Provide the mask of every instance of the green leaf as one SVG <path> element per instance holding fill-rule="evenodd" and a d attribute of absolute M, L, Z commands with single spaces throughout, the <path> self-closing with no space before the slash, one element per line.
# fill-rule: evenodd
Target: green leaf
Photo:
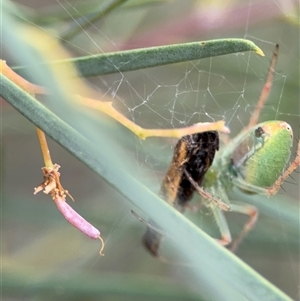
<path fill-rule="evenodd" d="M 263 55 L 263 51 L 252 42 L 244 39 L 221 39 L 216 40 L 179 44 L 123 51 L 76 58 L 72 59 L 53 62 L 52 63 L 64 68 L 64 64 L 74 64 L 82 77 L 88 77 L 109 74 L 136 70 L 140 69 L 193 60 L 241 52 L 248 51 L 253 51 L 260 55 Z M 27 67 L 17 67 L 13 69 L 20 72 Z"/>

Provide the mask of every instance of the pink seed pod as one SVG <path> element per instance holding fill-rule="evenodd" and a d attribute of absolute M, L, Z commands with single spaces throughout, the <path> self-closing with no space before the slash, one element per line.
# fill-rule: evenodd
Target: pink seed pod
<path fill-rule="evenodd" d="M 89 237 L 93 239 L 98 239 L 102 242 L 102 246 L 100 251 L 99 252 L 100 255 L 103 256 L 102 250 L 104 249 L 104 244 L 103 240 L 100 235 L 100 231 L 97 229 L 87 221 L 74 210 L 62 197 L 58 196 L 53 199 L 54 200 L 58 209 L 69 223 L 71 224 L 83 233 Z"/>

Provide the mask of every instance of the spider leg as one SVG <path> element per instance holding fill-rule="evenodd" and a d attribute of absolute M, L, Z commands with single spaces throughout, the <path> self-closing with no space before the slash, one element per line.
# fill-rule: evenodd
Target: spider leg
<path fill-rule="evenodd" d="M 259 117 L 262 110 L 266 102 L 271 90 L 274 72 L 275 66 L 277 62 L 278 58 L 279 45 L 277 44 L 276 44 L 271 61 L 271 62 L 266 80 L 255 109 L 250 119 L 249 124 L 245 127 L 243 131 L 246 131 L 255 126 L 258 122 Z"/>
<path fill-rule="evenodd" d="M 243 227 L 242 231 L 239 234 L 232 242 L 232 238 L 224 213 L 220 208 L 216 207 L 214 208 L 212 203 L 210 206 L 212 210 L 215 219 L 221 234 L 221 239 L 216 239 L 220 244 L 224 246 L 231 244 L 229 249 L 234 253 L 237 249 L 237 248 L 243 239 L 254 226 L 257 220 L 258 216 L 258 211 L 256 207 L 247 204 L 241 203 L 234 203 L 230 202 L 231 209 L 229 211 L 234 212 L 245 214 L 249 216 L 248 220 Z M 212 186 L 211 190 L 214 195 L 218 195 L 221 199 L 228 203 L 229 203 L 228 197 L 225 191 L 222 187 L 218 186 L 218 187 Z"/>
<path fill-rule="evenodd" d="M 209 192 L 200 187 L 197 182 L 194 181 L 194 180 L 189 173 L 185 170 L 184 171 L 185 175 L 186 175 L 190 182 L 194 187 L 199 194 L 205 199 L 209 201 L 214 203 L 217 207 L 225 211 L 230 211 L 230 205 L 229 205 L 213 195 Z"/>
<path fill-rule="evenodd" d="M 150 220 L 149 222 L 148 222 L 139 216 L 135 211 L 131 210 L 131 212 L 139 221 L 147 226 L 147 230 L 142 239 L 143 244 L 146 249 L 155 257 L 160 258 L 159 252 L 159 248 L 162 240 L 166 234 L 163 230 L 159 228 L 159 227 L 155 222 Z"/>
<path fill-rule="evenodd" d="M 241 178 L 237 178 L 233 177 L 231 180 L 234 186 L 235 186 L 241 189 L 242 190 L 253 193 L 262 195 L 266 195 L 269 196 L 269 194 L 267 188 L 260 187 L 255 185 L 253 185 L 247 182 Z"/>
<path fill-rule="evenodd" d="M 217 239 L 215 240 L 223 246 L 226 246 L 230 244 L 232 240 L 231 234 L 225 217 L 223 211 L 218 208 L 212 208 L 212 211 L 216 222 L 220 231 L 221 235 L 221 239 Z"/>
<path fill-rule="evenodd" d="M 237 237 L 232 241 L 232 237 L 225 217 L 223 212 L 218 208 L 213 208 L 213 213 L 221 234 L 221 239 L 215 239 L 223 246 L 231 245 L 229 249 L 234 253 L 243 239 L 253 228 L 257 220 L 258 216 L 258 211 L 256 207 L 246 204 L 238 204 L 236 203 L 231 205 L 231 212 L 236 212 L 248 215 L 249 217 L 248 221 L 244 225 L 242 230 Z"/>
<path fill-rule="evenodd" d="M 133 210 L 131 210 L 131 212 L 140 222 L 144 224 L 149 228 L 156 232 L 162 236 L 165 236 L 166 234 L 166 233 L 157 227 L 153 226 L 150 222 L 148 222 L 142 218 Z"/>
<path fill-rule="evenodd" d="M 243 239 L 253 228 L 258 218 L 258 209 L 255 207 L 251 205 L 247 204 L 243 204 L 233 203 L 232 206 L 231 210 L 232 212 L 236 212 L 248 215 L 249 217 L 248 221 L 244 224 L 242 231 L 239 234 L 237 238 L 235 238 L 230 248 L 231 251 L 234 252 L 238 249 L 237 248 Z"/>

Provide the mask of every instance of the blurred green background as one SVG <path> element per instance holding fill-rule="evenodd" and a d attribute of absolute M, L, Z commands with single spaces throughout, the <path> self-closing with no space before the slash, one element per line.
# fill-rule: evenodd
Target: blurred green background
<path fill-rule="evenodd" d="M 265 53 L 265 57 L 259 57 L 252 52 L 104 76 L 90 79 L 90 85 L 102 93 L 114 97 L 114 106 L 139 125 L 149 128 L 166 128 L 190 125 L 196 122 L 225 119 L 232 132 L 233 136 L 246 125 L 258 99 L 268 68 L 275 44 L 280 43 L 280 53 L 271 94 L 260 120 L 281 119 L 291 123 L 295 138 L 294 155 L 299 137 L 300 112 L 299 107 L 299 14 L 297 1 L 229 1 L 225 4 L 221 1 L 146 1 L 129 1 L 97 21 L 64 44 L 74 55 L 78 56 L 150 46 L 218 38 L 247 38 L 256 43 Z M 41 194 L 33 197 L 33 188 L 39 185 L 42 180 L 41 168 L 43 163 L 34 126 L 6 103 L 1 102 L 1 171 L 2 219 L 1 244 L 2 248 L 3 296 L 6 300 L 32 299 L 97 300 L 198 300 L 198 290 L 192 278 L 187 278 L 181 266 L 164 264 L 152 258 L 141 246 L 141 238 L 146 228 L 130 214 L 130 204 L 84 165 L 50 139 L 49 144 L 53 161 L 61 165 L 62 182 L 76 200 L 72 207 L 99 228 L 106 242 L 105 258 L 98 256 L 99 244 L 83 235 L 64 220 L 48 196 Z M 299 229 L 290 229 L 281 219 L 279 202 L 283 201 L 299 210 L 299 174 L 294 173 L 292 178 L 286 183 L 278 196 L 263 201 L 272 203 L 274 214 L 270 216 L 262 213 L 256 227 L 245 240 L 236 254 L 295 300 L 299 298 Z M 172 156 L 175 139 L 150 138 L 142 142 L 120 126 L 116 125 L 120 133 L 120 141 L 127 153 L 126 162 L 133 174 L 145 173 L 149 177 L 143 181 L 152 183 L 151 189 L 157 192 Z M 52 36 L 62 36 L 73 24 L 73 19 L 92 11 L 97 1 L 29 1 L 20 1 L 22 11 L 27 18 L 21 22 L 51 30 Z M 204 228 L 215 237 L 219 235 L 211 215 L 188 213 L 189 217 L 198 225 Z M 233 234 L 237 234 L 246 219 L 242 216 L 228 213 L 228 218 Z M 166 240 L 162 247 L 163 254 L 170 259 L 170 248 Z M 10 60 L 9 51 L 2 45 L 2 59 Z M 247 198 L 241 194 L 234 193 L 231 198 Z M 101 126 L 97 130 L 101 135 Z"/>

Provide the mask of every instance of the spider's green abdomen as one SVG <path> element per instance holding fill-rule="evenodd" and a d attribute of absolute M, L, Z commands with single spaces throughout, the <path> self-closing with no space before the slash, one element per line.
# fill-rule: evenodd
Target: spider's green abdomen
<path fill-rule="evenodd" d="M 265 188 L 273 185 L 274 183 L 283 172 L 288 162 L 290 156 L 293 137 L 292 129 L 285 121 L 268 121 L 257 125 L 255 128 L 244 133 L 235 140 L 236 147 L 234 149 L 230 157 L 230 163 L 232 171 L 237 177 L 241 177 L 246 183 L 256 186 Z"/>

